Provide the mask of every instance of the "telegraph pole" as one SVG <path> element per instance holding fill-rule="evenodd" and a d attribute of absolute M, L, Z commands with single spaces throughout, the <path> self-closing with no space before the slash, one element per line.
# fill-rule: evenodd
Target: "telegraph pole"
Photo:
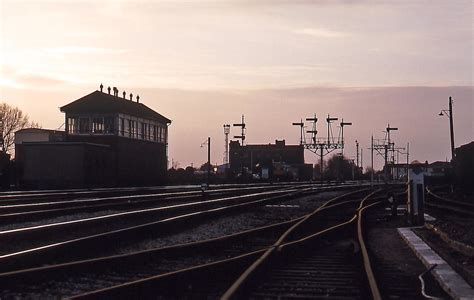
<path fill-rule="evenodd" d="M 373 154 L 374 148 L 374 139 L 372 134 L 371 139 L 371 169 L 372 167 L 371 174 L 371 187 L 373 186 L 374 174 L 374 158 Z"/>
<path fill-rule="evenodd" d="M 451 148 L 452 160 L 454 160 L 455 156 L 454 134 L 453 119 L 453 107 L 452 109 L 453 102 L 452 97 L 449 97 L 449 105 L 448 110 L 441 110 L 441 113 L 440 111 L 439 116 L 443 116 L 444 115 L 448 117 L 449 117 L 450 125 L 450 138 Z"/>
<path fill-rule="evenodd" d="M 409 143 L 407 143 L 407 149 L 406 164 L 407 165 L 406 169 L 407 181 L 408 179 L 409 163 Z"/>
<path fill-rule="evenodd" d="M 355 141 L 356 145 L 356 165 L 359 169 L 359 144 L 357 140 Z"/>
<path fill-rule="evenodd" d="M 208 187 L 210 183 L 211 165 L 211 158 L 210 160 L 211 154 L 211 140 L 209 136 L 208 139 L 208 165 L 207 180 Z"/>
<path fill-rule="evenodd" d="M 321 185 L 323 182 L 323 158 L 324 154 L 323 152 L 324 148 L 322 144 L 321 143 L 320 152 L 320 171 Z"/>

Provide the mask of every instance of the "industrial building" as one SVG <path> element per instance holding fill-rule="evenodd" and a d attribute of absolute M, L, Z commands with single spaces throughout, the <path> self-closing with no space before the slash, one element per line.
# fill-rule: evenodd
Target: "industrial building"
<path fill-rule="evenodd" d="M 276 140 L 274 144 L 264 144 L 246 145 L 242 146 L 239 141 L 230 141 L 229 148 L 229 152 L 230 172 L 236 175 L 248 173 L 256 175 L 263 179 L 267 179 L 304 180 L 312 180 L 312 164 L 304 164 L 304 149 L 302 145 L 286 145 L 285 140 Z"/>
<path fill-rule="evenodd" d="M 25 186 L 47 187 L 112 186 L 149 185 L 163 183 L 166 177 L 168 128 L 170 120 L 139 102 L 139 95 L 134 102 L 132 93 L 127 100 L 125 92 L 121 98 L 116 87 L 113 94 L 102 92 L 102 84 L 101 91 L 95 91 L 60 108 L 65 114 L 65 131 L 56 131 L 40 129 L 26 129 L 18 131 L 15 135 L 16 158 L 20 169 L 20 183 Z"/>

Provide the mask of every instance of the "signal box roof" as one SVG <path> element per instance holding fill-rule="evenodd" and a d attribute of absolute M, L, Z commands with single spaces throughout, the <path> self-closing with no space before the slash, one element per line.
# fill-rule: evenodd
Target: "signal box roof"
<path fill-rule="evenodd" d="M 171 120 L 165 117 L 141 103 L 108 94 L 99 91 L 95 91 L 70 103 L 59 108 L 61 112 L 70 113 L 121 113 L 131 115 L 137 117 L 156 121 L 167 124 L 171 123 Z"/>

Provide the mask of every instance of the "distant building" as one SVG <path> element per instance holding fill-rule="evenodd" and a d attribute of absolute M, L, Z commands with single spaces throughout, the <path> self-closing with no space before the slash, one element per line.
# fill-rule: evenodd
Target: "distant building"
<path fill-rule="evenodd" d="M 391 178 L 394 180 L 402 180 L 407 178 L 407 166 L 409 166 L 409 165 L 402 163 L 397 163 L 393 164 L 389 164 Z"/>
<path fill-rule="evenodd" d="M 139 102 L 119 97 L 117 91 L 113 95 L 96 91 L 60 108 L 65 114 L 65 132 L 60 132 L 41 129 L 28 129 L 17 132 L 15 138 L 17 160 L 21 167 L 21 182 L 33 186 L 100 186 L 149 185 L 163 183 L 166 175 L 168 128 L 170 120 Z"/>
<path fill-rule="evenodd" d="M 451 163 L 450 162 L 442 161 L 437 161 L 427 164 L 425 162 L 425 174 L 426 176 L 437 177 L 444 177 L 450 174 L 452 169 Z"/>
<path fill-rule="evenodd" d="M 440 161 L 436 161 L 432 163 L 424 162 L 426 163 L 421 163 L 415 160 L 410 164 L 403 163 L 399 164 L 389 164 L 390 174 L 392 179 L 397 180 L 407 180 L 407 169 L 413 165 L 421 165 L 424 172 L 425 176 L 430 177 L 445 177 L 450 175 L 452 168 L 450 162 Z"/>
<path fill-rule="evenodd" d="M 258 175 L 265 179 L 279 179 L 310 180 L 312 177 L 312 165 L 304 163 L 304 149 L 302 145 L 286 145 L 284 140 L 276 140 L 274 144 L 240 145 L 240 141 L 231 141 L 229 147 L 230 171 L 234 174 L 240 174 L 242 171 Z"/>

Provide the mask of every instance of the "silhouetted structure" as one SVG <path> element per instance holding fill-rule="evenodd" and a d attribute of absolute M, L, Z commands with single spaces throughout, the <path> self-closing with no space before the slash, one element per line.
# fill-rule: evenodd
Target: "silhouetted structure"
<path fill-rule="evenodd" d="M 165 179 L 167 166 L 167 146 L 168 126 L 172 121 L 144 105 L 137 102 L 120 97 L 118 89 L 114 87 L 114 95 L 96 91 L 64 106 L 59 109 L 65 113 L 65 132 L 59 133 L 55 131 L 29 129 L 25 131 L 18 132 L 16 136 L 17 154 L 21 169 L 21 180 L 24 184 L 43 187 L 58 186 L 76 186 L 147 185 L 163 183 Z"/>
<path fill-rule="evenodd" d="M 461 146 L 455 149 L 455 157 L 453 161 L 454 165 L 455 175 L 457 185 L 464 191 L 472 193 L 474 192 L 474 141 L 472 142 Z"/>
<path fill-rule="evenodd" d="M 231 172 L 238 175 L 247 173 L 256 174 L 263 179 L 289 179 L 310 180 L 312 177 L 312 165 L 304 163 L 304 149 L 303 145 L 286 145 L 284 140 L 276 140 L 274 144 L 246 145 L 242 147 L 239 141 L 230 141 L 230 168 Z"/>

